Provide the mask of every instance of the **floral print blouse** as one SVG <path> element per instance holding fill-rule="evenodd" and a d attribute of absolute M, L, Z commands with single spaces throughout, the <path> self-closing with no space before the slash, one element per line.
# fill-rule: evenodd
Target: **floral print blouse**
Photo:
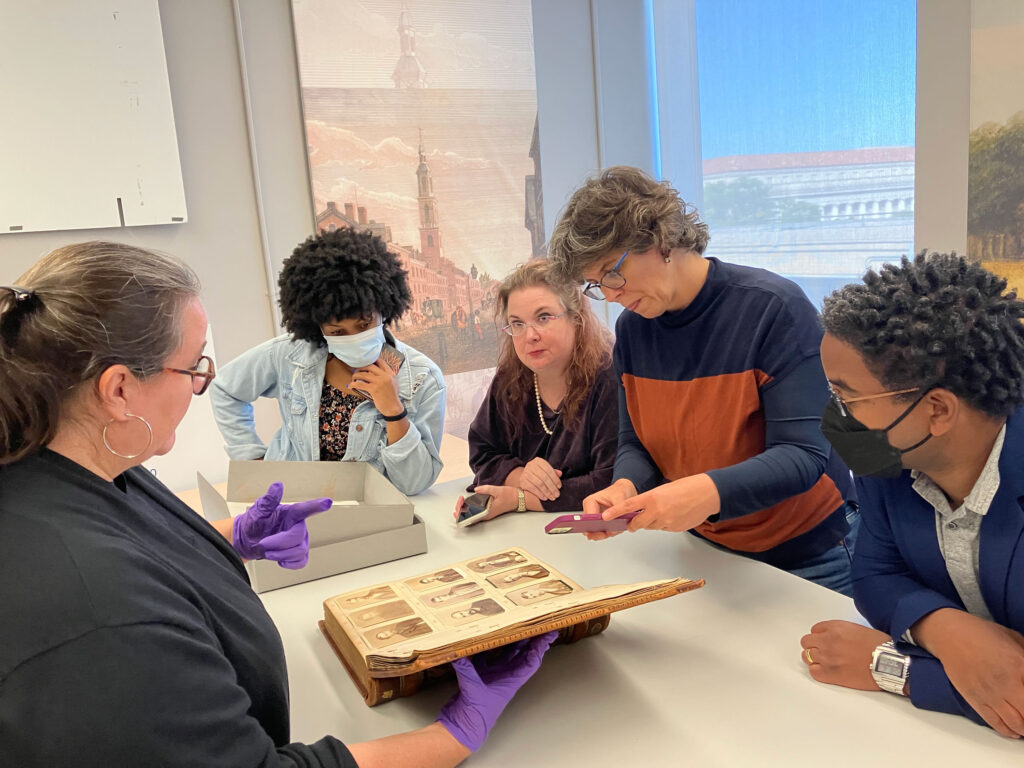
<path fill-rule="evenodd" d="M 353 394 L 347 394 L 331 385 L 325 379 L 322 390 L 319 415 L 320 461 L 341 461 L 346 453 L 350 422 L 353 410 L 362 402 L 362 398 Z"/>

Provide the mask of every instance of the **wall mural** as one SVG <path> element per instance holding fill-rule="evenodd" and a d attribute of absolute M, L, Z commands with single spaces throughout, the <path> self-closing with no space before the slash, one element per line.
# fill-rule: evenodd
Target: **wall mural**
<path fill-rule="evenodd" d="M 968 197 L 968 256 L 1006 278 L 1024 296 L 1024 143 L 1024 5 L 1017 0 L 973 0 L 972 5 L 971 103 Z"/>
<path fill-rule="evenodd" d="M 493 374 L 500 332 L 494 320 L 494 294 L 499 280 L 517 264 L 544 255 L 533 45 L 530 0 L 372 0 L 292 0 L 302 100 L 317 229 L 350 227 L 377 233 L 407 269 L 415 305 L 393 328 L 396 336 L 434 359 L 444 371 L 449 392 L 445 432 L 463 438 Z"/>

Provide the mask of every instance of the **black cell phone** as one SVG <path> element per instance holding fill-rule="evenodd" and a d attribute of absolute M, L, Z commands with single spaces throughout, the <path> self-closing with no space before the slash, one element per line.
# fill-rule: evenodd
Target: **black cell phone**
<path fill-rule="evenodd" d="M 458 527 L 465 527 L 479 521 L 484 516 L 488 513 L 493 498 L 490 494 L 474 493 L 465 497 L 456 522 Z"/>

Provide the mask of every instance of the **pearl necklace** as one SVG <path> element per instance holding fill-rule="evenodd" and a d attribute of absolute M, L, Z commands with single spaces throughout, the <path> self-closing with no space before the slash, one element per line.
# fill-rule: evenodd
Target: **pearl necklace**
<path fill-rule="evenodd" d="M 553 430 L 549 429 L 543 415 L 542 405 L 538 381 L 536 373 L 533 374 L 535 393 L 538 414 L 543 431 L 550 436 L 554 434 Z"/>

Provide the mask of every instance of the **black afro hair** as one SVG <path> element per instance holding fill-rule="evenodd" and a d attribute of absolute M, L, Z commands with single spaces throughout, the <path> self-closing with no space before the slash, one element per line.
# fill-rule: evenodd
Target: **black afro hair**
<path fill-rule="evenodd" d="M 1007 281 L 957 255 L 921 252 L 911 261 L 904 257 L 899 265 L 884 265 L 878 273 L 869 270 L 862 283 L 847 285 L 824 299 L 823 321 L 826 332 L 854 347 L 888 389 L 938 386 L 949 390 L 978 410 L 995 417 L 1009 417 L 1024 401 L 1024 302 L 1017 299 L 1015 291 L 1005 292 Z"/>
<path fill-rule="evenodd" d="M 399 317 L 410 307 L 412 298 L 407 279 L 407 274 L 397 256 L 388 251 L 384 242 L 373 234 L 341 228 L 333 232 L 324 231 L 300 244 L 284 262 L 278 282 L 283 325 L 295 339 L 324 344 L 321 326 L 327 322 L 352 318 L 363 318 L 379 312 L 385 325 Z"/>

